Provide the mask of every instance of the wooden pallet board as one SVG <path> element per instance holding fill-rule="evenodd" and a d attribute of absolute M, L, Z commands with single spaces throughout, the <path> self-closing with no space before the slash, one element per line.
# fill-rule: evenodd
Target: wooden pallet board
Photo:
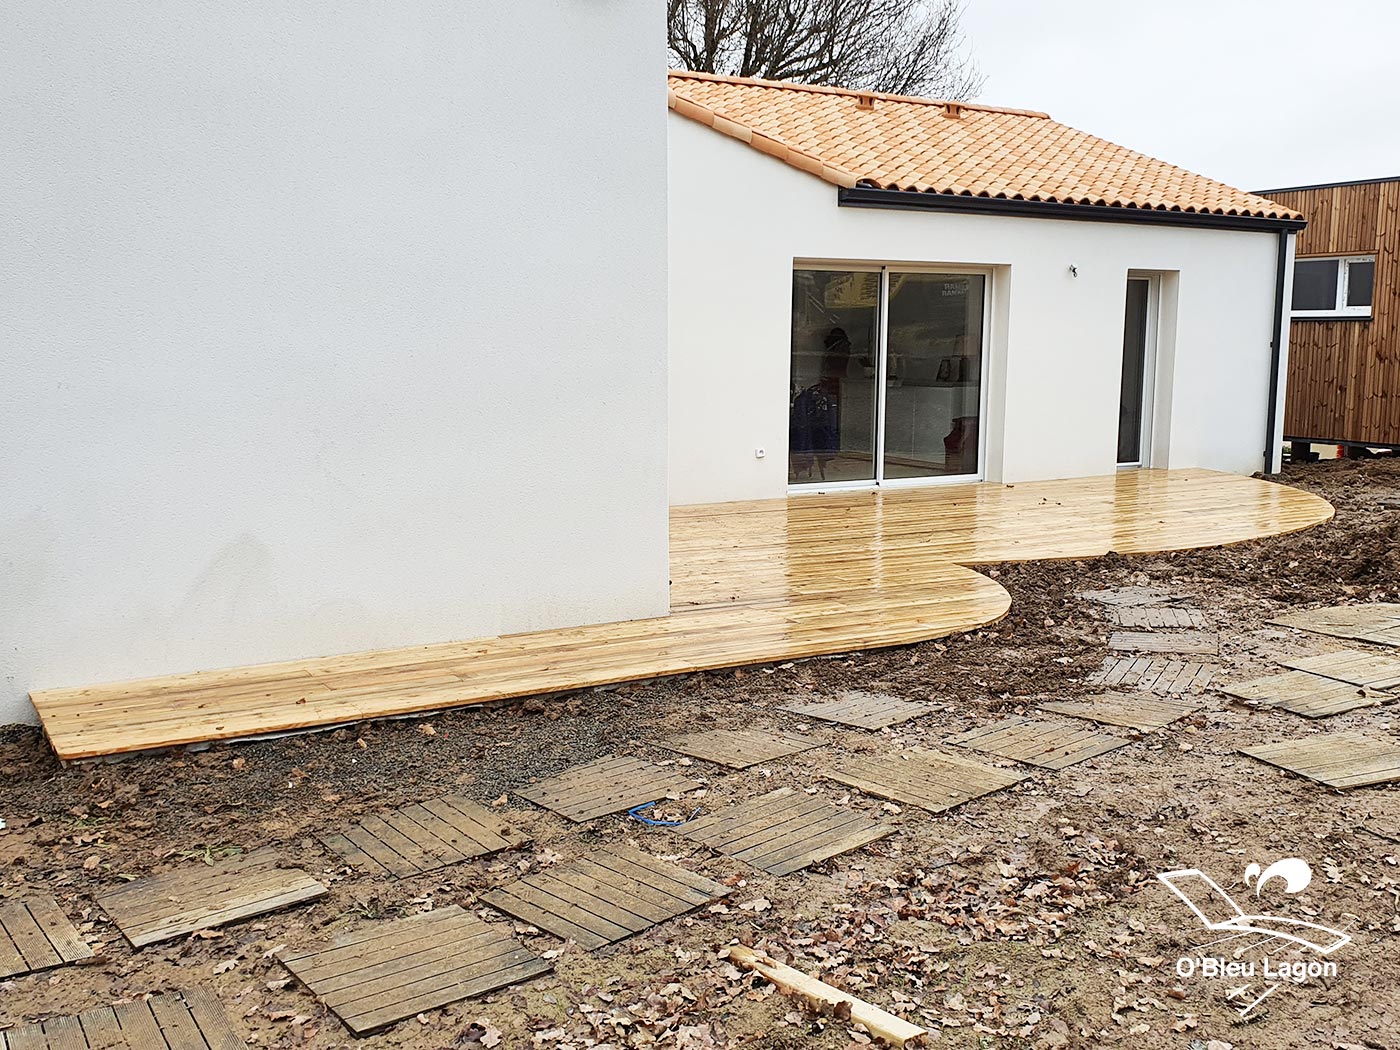
<path fill-rule="evenodd" d="M 1206 629 L 1210 625 L 1204 613 L 1193 608 L 1162 606 L 1158 607 L 1142 607 L 1114 608 L 1110 610 L 1110 622 L 1123 628 L 1146 629 Z"/>
<path fill-rule="evenodd" d="M 609 756 L 590 763 L 570 768 L 555 776 L 515 790 L 515 794 L 577 822 L 583 822 L 670 797 L 675 797 L 701 786 L 701 781 L 687 777 L 680 771 L 627 757 Z"/>
<path fill-rule="evenodd" d="M 271 849 L 262 849 L 209 865 L 192 862 L 172 871 L 135 880 L 96 897 L 97 902 L 136 948 L 285 908 L 325 896 L 329 890 L 301 869 L 280 867 L 277 855 Z"/>
<path fill-rule="evenodd" d="M 874 796 L 907 803 L 934 813 L 943 812 L 970 800 L 1011 786 L 1025 778 L 1025 774 L 967 759 L 919 749 L 912 749 L 899 752 L 884 752 L 847 757 L 837 760 L 835 767 L 820 774 Z"/>
<path fill-rule="evenodd" d="M 1375 706 L 1381 701 L 1364 687 L 1299 670 L 1285 672 L 1241 683 L 1219 687 L 1221 692 L 1245 700 L 1285 710 L 1310 718 L 1327 717 L 1363 707 Z"/>
<path fill-rule="evenodd" d="M 1119 693 L 1106 693 L 1088 697 L 1081 701 L 1050 701 L 1039 704 L 1038 710 L 1081 718 L 1099 723 L 1147 731 L 1159 729 L 1200 709 L 1199 704 L 1175 698 Z"/>
<path fill-rule="evenodd" d="M 0 1050 L 245 1050 L 245 1040 L 238 1035 L 219 1001 L 207 989 L 195 988 L 151 997 L 146 1000 L 89 1010 L 77 1015 L 51 1018 L 41 1023 L 16 1027 L 0 1032 Z"/>
<path fill-rule="evenodd" d="M 716 729 L 667 738 L 658 742 L 661 747 L 732 768 L 743 769 L 760 763 L 776 761 L 789 756 L 823 746 L 827 742 L 819 737 L 791 732 L 750 729 Z"/>
<path fill-rule="evenodd" d="M 1006 718 L 948 738 L 944 742 L 1048 769 L 1061 769 L 1126 745 L 1129 741 L 1121 737 L 1092 730 L 1076 722 L 1050 721 L 1025 718 Z"/>
<path fill-rule="evenodd" d="M 1336 637 L 1367 640 L 1379 640 L 1380 644 L 1400 644 L 1394 637 L 1394 633 L 1400 626 L 1400 603 L 1372 603 L 1361 605 L 1344 605 L 1295 611 L 1273 618 L 1271 623 Z"/>
<path fill-rule="evenodd" d="M 1400 780 L 1400 744 L 1390 738 L 1375 738 L 1352 732 L 1318 734 L 1305 738 L 1241 748 L 1242 753 L 1326 785 L 1339 789 L 1373 785 Z"/>
<path fill-rule="evenodd" d="M 611 845 L 565 863 L 553 865 L 536 874 L 488 892 L 480 898 L 484 903 L 564 939 L 570 939 L 590 950 L 618 941 L 728 895 L 727 887 L 670 863 L 621 845 Z"/>
<path fill-rule="evenodd" d="M 1146 586 L 1129 586 L 1082 592 L 1077 593 L 1077 597 L 1113 607 L 1148 607 L 1161 605 L 1175 599 L 1176 595 L 1166 588 Z"/>
<path fill-rule="evenodd" d="M 1206 688 L 1217 671 L 1218 666 L 1201 662 L 1158 659 L 1143 657 L 1110 657 L 1105 659 L 1102 669 L 1089 680 L 1093 684 L 1110 687 L 1133 688 L 1143 691 L 1164 694 L 1174 694 L 1198 692 Z"/>
<path fill-rule="evenodd" d="M 1136 652 L 1170 654 L 1215 654 L 1219 652 L 1219 633 L 1193 630 L 1179 630 L 1160 633 L 1151 631 L 1116 631 L 1110 636 L 1109 647 L 1120 652 Z"/>
<path fill-rule="evenodd" d="M 70 963 L 92 958 L 94 954 L 52 896 L 35 894 L 18 900 L 0 903 L 0 980 L 54 968 Z"/>
<path fill-rule="evenodd" d="M 553 965 L 521 944 L 503 925 L 486 922 L 454 904 L 399 920 L 380 922 L 343 935 L 322 946 L 282 953 L 281 962 L 356 1035 L 371 1033 L 423 1012 L 475 997 L 547 973 Z"/>
<path fill-rule="evenodd" d="M 352 865 L 372 874 L 405 877 L 437 870 L 446 866 L 520 846 L 530 837 L 512 827 L 499 815 L 462 796 L 450 795 L 410 804 L 382 814 L 369 815 L 340 832 L 322 834 L 321 842 Z"/>
<path fill-rule="evenodd" d="M 683 836 L 773 875 L 786 875 L 835 856 L 852 851 L 894 833 L 893 825 L 874 821 L 857 812 L 838 807 L 826 801 L 784 787 L 755 799 L 743 801 L 718 813 L 706 815 L 673 829 Z"/>
<path fill-rule="evenodd" d="M 890 695 L 856 690 L 850 690 L 838 698 L 810 703 L 782 705 L 779 709 L 802 716 L 863 729 L 876 730 L 915 719 L 942 709 L 940 705 L 923 701 L 907 700 Z"/>
<path fill-rule="evenodd" d="M 1361 686 L 1382 690 L 1400 686 L 1400 660 L 1358 650 L 1342 650 L 1336 652 L 1286 659 L 1282 661 L 1285 666 Z"/>

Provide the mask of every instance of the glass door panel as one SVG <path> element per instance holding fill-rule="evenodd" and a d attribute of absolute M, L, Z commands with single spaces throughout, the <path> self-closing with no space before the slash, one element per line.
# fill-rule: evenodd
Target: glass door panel
<path fill-rule="evenodd" d="M 877 271 L 794 270 L 791 344 L 789 484 L 868 482 L 876 480 L 875 435 L 877 405 L 876 363 L 879 357 L 879 313 L 881 274 Z"/>
<path fill-rule="evenodd" d="M 887 352 L 884 386 L 883 478 L 890 480 L 978 474 L 979 464 L 984 302 L 987 279 L 981 274 L 889 273 Z"/>
<path fill-rule="evenodd" d="M 1148 279 L 1130 278 L 1127 285 L 1117 453 L 1117 461 L 1120 466 L 1138 466 L 1144 461 L 1144 423 L 1147 388 L 1149 314 L 1151 283 Z"/>

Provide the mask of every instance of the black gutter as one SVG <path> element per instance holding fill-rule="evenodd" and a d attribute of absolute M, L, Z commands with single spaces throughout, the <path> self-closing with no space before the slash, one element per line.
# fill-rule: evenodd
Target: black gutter
<path fill-rule="evenodd" d="M 1267 428 L 1264 452 L 1264 474 L 1271 474 L 1274 435 L 1278 420 L 1278 400 L 1280 381 L 1283 330 L 1284 294 L 1286 280 L 1289 239 L 1290 231 L 1281 229 L 1278 233 L 1278 242 L 1274 309 L 1273 314 L 1273 334 L 1271 340 L 1271 357 Z"/>
<path fill-rule="evenodd" d="M 839 206 L 913 210 L 928 210 L 1036 218 L 1209 228 L 1227 230 L 1270 231 L 1299 230 L 1307 224 L 1305 220 L 1254 216 L 1158 210 L 1100 205 L 1070 204 L 864 187 L 838 188 Z"/>
<path fill-rule="evenodd" d="M 1400 176 L 1392 176 L 1339 182 L 1282 187 L 1264 190 L 1254 190 L 1249 192 L 1262 196 L 1279 193 L 1300 192 L 1313 190 L 1342 188 L 1387 183 L 1400 181 Z"/>

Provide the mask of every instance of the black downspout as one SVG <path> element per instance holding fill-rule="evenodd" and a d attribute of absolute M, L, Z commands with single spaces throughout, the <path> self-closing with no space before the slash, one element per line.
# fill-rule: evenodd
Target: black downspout
<path fill-rule="evenodd" d="M 1278 397 L 1280 382 L 1284 304 L 1283 300 L 1286 281 L 1289 231 L 1280 228 L 1278 232 L 1278 253 L 1273 321 L 1273 335 L 1271 341 L 1271 360 L 1267 427 L 1264 454 L 1264 474 L 1270 474 L 1274 445 L 1274 436 L 1278 420 Z"/>

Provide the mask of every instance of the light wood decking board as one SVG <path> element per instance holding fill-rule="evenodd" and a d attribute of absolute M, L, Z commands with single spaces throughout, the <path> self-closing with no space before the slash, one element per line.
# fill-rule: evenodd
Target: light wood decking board
<path fill-rule="evenodd" d="M 57 755 L 68 760 L 334 724 L 703 670 L 917 642 L 983 626 L 1002 618 L 1010 604 L 1004 588 L 964 565 L 1184 549 L 1230 543 L 1305 528 L 1331 518 L 1331 506 L 1314 496 L 1256 479 L 1194 470 L 1126 472 L 1108 477 L 1013 485 L 980 484 L 794 497 L 787 499 L 673 509 L 671 525 L 672 611 L 670 616 L 74 688 L 38 690 L 31 696 Z"/>

